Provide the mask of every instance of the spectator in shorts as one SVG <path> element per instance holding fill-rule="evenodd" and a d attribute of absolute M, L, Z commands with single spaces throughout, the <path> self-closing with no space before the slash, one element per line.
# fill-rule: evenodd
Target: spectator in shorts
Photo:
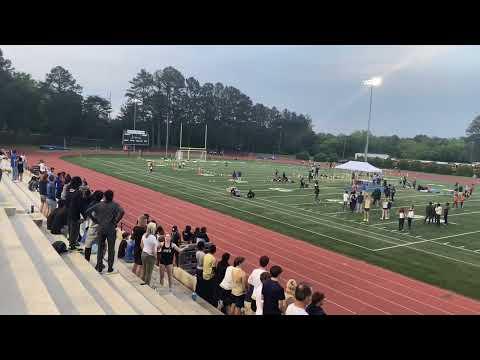
<path fill-rule="evenodd" d="M 292 303 L 295 301 L 295 290 L 297 286 L 297 282 L 293 279 L 289 279 L 286 284 L 285 291 L 285 296 L 286 300 L 285 303 L 285 307 L 287 307 Z"/>
<path fill-rule="evenodd" d="M 241 257 L 237 257 L 234 261 L 234 267 L 232 271 L 232 289 L 231 293 L 232 297 L 232 304 L 231 315 L 241 315 L 241 311 L 244 307 L 245 296 L 247 285 L 247 276 L 245 272 L 242 268 L 245 258 Z"/>
<path fill-rule="evenodd" d="M 343 211 L 345 211 L 348 205 L 349 197 L 348 191 L 344 191 L 346 192 L 343 195 Z"/>
<path fill-rule="evenodd" d="M 179 247 L 173 242 L 170 234 L 166 234 L 163 241 L 159 242 L 157 250 L 157 255 L 159 263 L 160 281 L 161 286 L 164 286 L 164 282 L 165 272 L 167 275 L 168 281 L 169 291 L 172 291 L 173 279 L 173 268 L 174 254 L 181 251 Z"/>
<path fill-rule="evenodd" d="M 382 213 L 381 220 L 388 220 L 389 218 L 388 201 L 385 197 L 382 203 Z"/>
<path fill-rule="evenodd" d="M 441 205 L 439 204 L 441 203 L 437 203 L 437 206 L 435 208 L 435 221 L 438 227 L 439 225 L 440 227 L 440 222 L 442 214 L 443 214 L 443 210 Z"/>
<path fill-rule="evenodd" d="M 132 233 L 131 237 L 134 242 L 134 264 L 132 270 L 132 272 L 138 276 L 138 277 L 143 278 L 143 264 L 141 258 L 142 251 L 141 246 L 141 240 L 146 231 L 147 227 L 147 218 L 144 214 L 138 218 L 136 226 L 132 229 Z"/>
<path fill-rule="evenodd" d="M 193 240 L 193 234 L 191 231 L 191 227 L 190 225 L 186 225 L 185 229 L 182 233 L 183 242 L 187 243 L 188 244 L 192 242 Z"/>
<path fill-rule="evenodd" d="M 311 303 L 307 306 L 306 310 L 309 315 L 326 315 L 322 307 L 325 297 L 323 293 L 319 292 L 314 292 L 311 299 Z"/>
<path fill-rule="evenodd" d="M 222 288 L 220 287 L 220 283 L 221 283 L 225 276 L 226 270 L 230 264 L 229 263 L 230 255 L 229 253 L 226 253 L 222 254 L 221 260 L 217 263 L 214 277 L 215 289 L 215 301 L 216 305 L 214 306 L 217 306 L 219 301 L 223 301 L 222 294 L 223 296 Z"/>
<path fill-rule="evenodd" d="M 55 209 L 57 205 L 55 195 L 55 183 L 54 181 L 55 179 L 53 175 L 48 176 L 47 191 L 47 196 L 46 200 L 47 204 L 47 208 L 46 217 Z"/>
<path fill-rule="evenodd" d="M 196 261 L 197 259 L 196 276 L 197 281 L 196 282 L 195 293 L 199 295 L 200 297 L 205 298 L 205 294 L 203 292 L 203 262 L 205 254 L 204 250 L 205 246 L 203 241 L 199 241 L 197 244 Z"/>
<path fill-rule="evenodd" d="M 41 202 L 40 211 L 43 215 L 48 216 L 48 206 L 46 201 L 47 197 L 47 193 L 48 175 L 46 174 L 42 174 L 40 178 L 39 185 L 39 190 Z"/>
<path fill-rule="evenodd" d="M 214 278 L 216 267 L 216 260 L 214 255 L 216 251 L 216 245 L 211 245 L 207 251 L 203 259 L 203 283 L 205 299 L 208 302 L 213 306 L 217 307 L 218 303 L 216 301 L 215 292 L 215 282 Z"/>
<path fill-rule="evenodd" d="M 141 240 L 142 256 L 141 254 L 142 259 L 143 269 L 144 269 L 142 278 L 143 282 L 141 285 L 150 285 L 152 272 L 153 272 L 157 250 L 159 244 L 155 234 L 157 227 L 156 223 L 148 223 L 146 231 L 143 235 Z"/>
<path fill-rule="evenodd" d="M 267 280 L 263 284 L 262 290 L 263 302 L 263 315 L 281 315 L 285 307 L 285 292 L 283 288 L 279 283 L 279 277 L 283 271 L 280 266 L 275 265 L 270 268 L 270 272 L 271 278 Z"/>
<path fill-rule="evenodd" d="M 269 272 L 263 272 L 260 276 L 260 284 L 259 286 L 255 288 L 254 292 L 256 308 L 255 315 L 263 315 L 263 297 L 262 293 L 263 285 L 265 282 L 271 278 L 271 276 Z"/>
<path fill-rule="evenodd" d="M 235 266 L 232 265 L 228 266 L 225 272 L 225 276 L 220 284 L 220 286 L 222 290 L 222 294 L 221 298 L 222 302 L 222 310 L 225 314 L 230 315 L 231 306 L 232 302 L 232 297 L 231 293 L 232 287 L 232 272 L 234 267 Z"/>
<path fill-rule="evenodd" d="M 308 312 L 304 309 L 309 305 L 311 301 L 312 293 L 310 286 L 302 283 L 296 286 L 295 293 L 295 301 L 287 307 L 285 314 L 288 315 L 308 315 Z"/>
<path fill-rule="evenodd" d="M 267 268 L 269 261 L 269 256 L 260 256 L 259 263 L 260 267 L 253 270 L 248 279 L 249 288 L 246 297 L 246 301 L 251 301 L 251 309 L 254 313 L 256 310 L 256 304 L 255 289 L 261 285 L 260 277 L 262 273 L 267 272 Z"/>

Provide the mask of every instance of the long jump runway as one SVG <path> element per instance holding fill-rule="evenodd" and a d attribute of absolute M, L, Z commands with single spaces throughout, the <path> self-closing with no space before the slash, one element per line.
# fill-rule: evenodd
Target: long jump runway
<path fill-rule="evenodd" d="M 243 255 L 246 259 L 245 271 L 249 272 L 258 266 L 258 260 L 261 255 L 269 255 L 270 265 L 277 264 L 283 267 L 282 283 L 291 278 L 309 283 L 314 289 L 324 292 L 326 296 L 325 309 L 328 314 L 349 315 L 358 314 L 367 315 L 436 314 L 440 315 L 457 314 L 480 314 L 480 302 L 439 288 L 346 256 L 335 253 L 296 239 L 203 207 L 106 175 L 67 162 L 59 158 L 63 154 L 30 153 L 28 162 L 33 163 L 41 158 L 57 172 L 62 170 L 74 175 L 85 177 L 93 189 L 112 189 L 115 193 L 115 198 L 124 208 L 126 212 L 123 222 L 130 227 L 134 226 L 138 216 L 147 212 L 167 230 L 175 223 L 181 231 L 187 223 L 193 227 L 206 226 L 211 239 L 217 246 L 217 256 L 224 252 L 229 252 L 232 258 Z"/>

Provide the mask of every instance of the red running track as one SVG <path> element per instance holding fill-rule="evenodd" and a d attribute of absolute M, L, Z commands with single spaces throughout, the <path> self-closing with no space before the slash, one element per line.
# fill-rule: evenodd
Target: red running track
<path fill-rule="evenodd" d="M 262 255 L 268 255 L 271 259 L 270 264 L 279 264 L 284 270 L 282 277 L 283 282 L 291 278 L 311 284 L 313 288 L 326 294 L 325 310 L 330 314 L 443 314 L 480 314 L 480 302 L 412 279 L 355 259 L 329 251 L 302 241 L 179 199 L 69 163 L 59 158 L 60 154 L 33 153 L 28 156 L 30 165 L 41 157 L 58 171 L 63 170 L 71 174 L 85 177 L 93 189 L 112 189 L 115 193 L 115 198 L 124 208 L 126 212 L 124 222 L 131 227 L 135 224 L 136 217 L 146 212 L 167 228 L 175 224 L 181 229 L 187 224 L 194 226 L 207 226 L 210 237 L 217 246 L 219 254 L 227 251 L 234 256 L 243 256 L 247 259 L 245 269 L 247 273 L 257 266 L 258 258 Z"/>

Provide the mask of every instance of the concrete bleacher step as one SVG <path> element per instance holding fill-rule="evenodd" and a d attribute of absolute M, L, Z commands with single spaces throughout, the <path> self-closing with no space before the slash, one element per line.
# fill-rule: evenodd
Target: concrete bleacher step
<path fill-rule="evenodd" d="M 173 292 L 169 292 L 167 288 L 160 288 L 156 290 L 149 287 L 140 285 L 142 281 L 128 268 L 128 264 L 116 259 L 114 268 L 118 270 L 118 274 L 101 275 L 89 264 L 83 259 L 83 255 L 75 252 L 70 252 L 62 257 L 77 276 L 89 290 L 102 308 L 107 314 L 114 313 L 126 313 L 124 311 L 134 311 L 141 314 L 196 315 L 221 315 L 223 314 L 199 297 L 196 302 L 191 299 L 191 291 L 175 279 Z M 33 204 L 38 209 L 40 202 L 39 193 L 29 191 L 26 183 L 10 183 L 9 188 L 24 209 L 28 209 Z M 108 289 L 115 290 L 122 300 L 117 299 L 117 304 L 111 306 L 104 300 Z M 52 242 L 56 240 L 67 241 L 63 235 L 53 235 L 46 231 L 46 226 L 44 221 L 41 226 Z M 93 288 L 94 279 L 103 278 L 108 286 L 96 284 L 97 289 Z M 39 213 L 29 215 L 33 218 L 45 218 Z M 113 310 L 113 306 L 123 306 L 123 310 Z M 92 254 L 91 264 L 95 264 L 97 258 Z M 116 241 L 116 253 L 120 242 Z M 82 276 L 88 267 L 88 275 Z M 159 272 L 156 266 L 154 271 Z"/>
<path fill-rule="evenodd" d="M 142 280 L 132 273 L 130 269 L 127 268 L 120 262 L 116 264 L 116 268 L 123 277 L 153 305 L 161 312 L 166 315 L 181 315 L 182 313 L 174 307 L 157 293 L 155 290 L 148 286 L 142 285 L 141 286 Z"/>
<path fill-rule="evenodd" d="M 77 276 L 82 284 L 87 288 L 102 308 L 107 314 L 126 315 L 136 315 L 137 313 L 133 307 L 121 296 L 117 290 L 108 283 L 101 274 L 100 274 L 87 262 L 85 260 L 82 254 L 76 251 L 70 251 L 62 256 L 63 258 Z M 110 276 L 122 276 L 118 274 L 107 275 Z"/>
<path fill-rule="evenodd" d="M 0 246 L 4 260 L 0 264 L 1 272 L 12 274 L 16 283 L 12 286 L 17 288 L 22 298 L 18 299 L 13 292 L 2 292 L 2 297 L 0 310 L 2 314 L 13 314 L 12 309 L 15 309 L 13 302 L 23 302 L 25 307 L 25 314 L 47 315 L 60 314 L 58 309 L 45 284 L 36 269 L 31 258 L 26 252 L 11 223 L 4 209 L 0 209 Z M 18 314 L 23 314 L 18 309 Z M 7 284 L 3 284 L 4 289 Z"/>
<path fill-rule="evenodd" d="M 41 272 L 44 277 L 48 274 L 56 280 L 50 282 L 49 291 L 55 294 L 54 299 L 61 310 L 61 314 L 100 315 L 104 315 L 105 313 L 89 292 L 83 285 L 51 245 L 45 235 L 32 220 L 30 216 L 26 215 L 17 215 L 15 222 L 22 227 L 17 229 L 17 233 L 24 233 L 30 239 L 30 243 L 24 242 L 23 246 L 27 252 L 34 254 L 36 261 L 45 265 Z"/>

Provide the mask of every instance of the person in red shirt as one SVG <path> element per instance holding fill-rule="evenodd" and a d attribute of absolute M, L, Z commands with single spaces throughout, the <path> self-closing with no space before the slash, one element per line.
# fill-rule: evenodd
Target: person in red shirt
<path fill-rule="evenodd" d="M 453 205 L 454 203 L 453 207 L 455 208 L 459 208 L 458 207 L 459 196 L 457 191 L 455 191 L 454 194 Z"/>

